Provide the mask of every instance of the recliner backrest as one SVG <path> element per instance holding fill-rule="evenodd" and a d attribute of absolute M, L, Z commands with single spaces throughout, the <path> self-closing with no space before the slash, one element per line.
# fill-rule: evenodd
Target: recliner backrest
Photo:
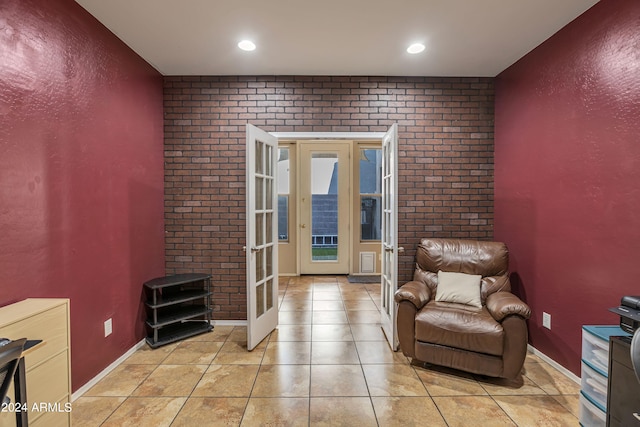
<path fill-rule="evenodd" d="M 416 270 L 414 274 L 414 279 L 424 282 L 434 295 L 437 287 L 437 274 L 439 270 L 450 272 L 454 272 L 478 275 L 482 275 L 481 292 L 481 297 L 483 305 L 488 295 L 498 291 L 511 291 L 508 268 L 509 262 L 509 254 L 505 243 L 498 242 L 452 239 L 425 239 L 421 240 L 416 253 Z"/>

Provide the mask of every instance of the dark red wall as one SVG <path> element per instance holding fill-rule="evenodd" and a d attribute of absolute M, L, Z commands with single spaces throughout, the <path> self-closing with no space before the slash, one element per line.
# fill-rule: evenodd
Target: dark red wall
<path fill-rule="evenodd" d="M 533 313 L 529 325 L 531 345 L 580 376 L 581 324 L 615 324 L 619 319 L 606 309 L 619 304 L 621 296 L 640 293 L 637 277 L 638 258 L 640 253 L 640 3 L 636 0 L 603 0 L 498 76 L 496 81 L 495 170 L 495 238 L 508 243 L 512 257 L 512 268 L 520 279 L 518 290 L 531 306 Z M 552 330 L 542 329 L 542 311 L 552 315 Z"/>
<path fill-rule="evenodd" d="M 144 337 L 141 289 L 143 281 L 164 274 L 162 77 L 72 0 L 2 0 L 0 8 L 0 306 L 31 297 L 62 297 L 71 299 L 72 380 L 75 391 Z M 103 322 L 112 316 L 114 333 L 104 339 Z"/>

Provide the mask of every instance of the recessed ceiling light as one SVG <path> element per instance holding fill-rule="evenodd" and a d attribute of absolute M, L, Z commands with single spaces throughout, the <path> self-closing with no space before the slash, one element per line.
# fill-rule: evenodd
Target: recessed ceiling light
<path fill-rule="evenodd" d="M 245 51 L 252 51 L 256 49 L 256 46 L 252 41 L 248 40 L 244 40 L 240 42 L 239 41 L 238 46 L 239 48 Z"/>
<path fill-rule="evenodd" d="M 407 48 L 407 52 L 411 54 L 417 54 L 423 52 L 425 49 L 425 45 L 421 43 L 414 43 Z"/>

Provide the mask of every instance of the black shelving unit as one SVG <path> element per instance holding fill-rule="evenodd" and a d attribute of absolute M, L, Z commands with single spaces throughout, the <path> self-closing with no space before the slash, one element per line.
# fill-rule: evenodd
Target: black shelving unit
<path fill-rule="evenodd" d="M 149 332 L 146 338 L 148 345 L 154 348 L 192 336 L 212 330 L 211 275 L 191 273 L 156 278 L 144 283 L 146 296 L 147 318 L 146 324 Z"/>

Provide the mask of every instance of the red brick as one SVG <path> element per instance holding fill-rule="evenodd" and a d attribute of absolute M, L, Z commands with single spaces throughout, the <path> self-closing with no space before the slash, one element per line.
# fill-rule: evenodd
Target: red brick
<path fill-rule="evenodd" d="M 328 76 L 190 76 L 186 77 L 165 77 L 165 181 L 166 273 L 207 272 L 214 276 L 214 319 L 246 319 L 245 255 L 241 247 L 245 245 L 245 143 L 244 124 L 249 122 L 270 131 L 376 132 L 385 130 L 393 121 L 399 124 L 399 244 L 407 250 L 399 261 L 399 283 L 408 280 L 412 276 L 415 248 L 421 236 L 489 239 L 493 238 L 493 79 L 483 78 Z"/>

